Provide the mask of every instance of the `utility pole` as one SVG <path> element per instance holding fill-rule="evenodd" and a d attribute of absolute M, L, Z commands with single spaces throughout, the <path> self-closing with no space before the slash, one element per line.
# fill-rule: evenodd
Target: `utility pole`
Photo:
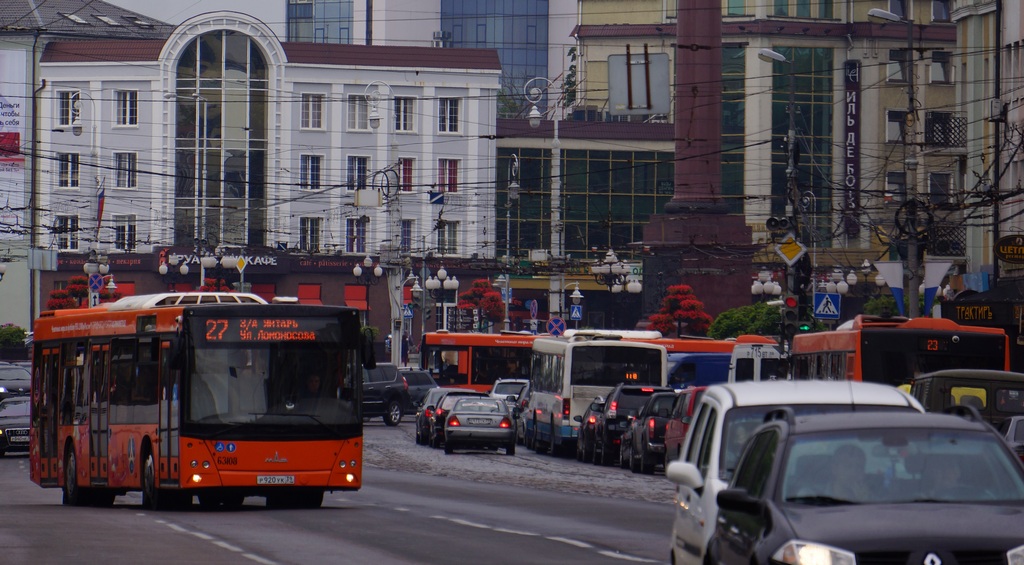
<path fill-rule="evenodd" d="M 908 286 L 907 290 L 908 302 L 908 314 L 911 319 L 919 316 L 919 294 L 920 276 L 919 245 L 917 223 L 917 173 L 918 161 L 915 140 L 916 115 L 914 88 L 913 21 L 908 15 L 906 19 L 907 31 L 907 45 L 906 56 L 907 110 L 903 138 L 906 172 L 906 196 L 908 237 L 907 246 Z"/>

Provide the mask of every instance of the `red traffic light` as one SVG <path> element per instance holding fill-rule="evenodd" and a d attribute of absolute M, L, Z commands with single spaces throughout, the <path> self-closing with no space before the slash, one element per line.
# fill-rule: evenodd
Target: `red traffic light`
<path fill-rule="evenodd" d="M 784 303 L 787 308 L 794 308 L 798 307 L 798 300 L 796 296 L 785 296 Z"/>

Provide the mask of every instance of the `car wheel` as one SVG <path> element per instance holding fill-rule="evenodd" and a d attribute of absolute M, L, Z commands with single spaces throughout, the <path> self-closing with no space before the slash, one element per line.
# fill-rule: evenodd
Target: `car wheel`
<path fill-rule="evenodd" d="M 586 462 L 593 463 L 594 457 L 594 449 L 593 442 L 588 440 L 584 440 L 583 453 L 583 461 Z"/>
<path fill-rule="evenodd" d="M 431 447 L 436 449 L 441 447 L 440 446 L 440 439 L 436 432 L 431 436 L 429 443 Z"/>
<path fill-rule="evenodd" d="M 648 458 L 645 453 L 641 452 L 638 458 L 638 463 L 639 471 L 643 474 L 649 475 L 654 473 L 655 463 Z"/>
<path fill-rule="evenodd" d="M 451 441 L 446 441 L 444 447 L 444 452 L 447 454 L 453 454 L 455 448 Z"/>
<path fill-rule="evenodd" d="M 640 466 L 638 462 L 636 457 L 631 454 L 628 463 L 629 470 L 633 473 L 640 473 Z"/>
<path fill-rule="evenodd" d="M 511 442 L 506 448 L 506 455 L 510 456 L 515 455 L 516 449 L 516 444 L 515 442 Z"/>
<path fill-rule="evenodd" d="M 387 403 L 386 412 L 383 418 L 385 424 L 389 426 L 396 426 L 400 423 L 402 416 L 402 409 L 400 404 L 397 399 L 392 399 Z"/>

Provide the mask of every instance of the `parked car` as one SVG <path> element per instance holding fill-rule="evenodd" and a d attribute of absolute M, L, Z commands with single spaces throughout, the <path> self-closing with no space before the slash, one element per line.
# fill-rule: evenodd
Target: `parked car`
<path fill-rule="evenodd" d="M 514 405 L 518 401 L 529 380 L 525 379 L 499 379 L 494 382 L 490 392 L 490 396 L 497 399 L 506 400 L 511 396 L 515 397 Z"/>
<path fill-rule="evenodd" d="M 440 387 L 427 370 L 404 367 L 398 370 L 400 375 L 405 379 L 408 389 L 411 406 L 411 410 L 416 408 L 421 405 L 424 398 L 428 391 Z"/>
<path fill-rule="evenodd" d="M 705 563 L 748 565 L 752 563 L 863 563 L 879 561 L 934 564 L 975 562 L 1024 563 L 1024 540 L 1017 517 L 1024 506 L 1024 468 L 976 410 L 958 410 L 960 415 L 858 412 L 795 417 L 793 410 L 782 410 L 757 431 L 746 446 L 728 488 L 718 493 L 719 510 Z"/>
<path fill-rule="evenodd" d="M 709 386 L 702 395 L 684 445 L 682 459 L 670 462 L 666 470 L 666 477 L 677 485 L 675 499 L 675 515 L 671 537 L 671 561 L 677 565 L 702 565 L 718 513 L 717 493 L 725 489 L 735 470 L 743 446 L 752 431 L 761 424 L 769 411 L 786 406 L 791 407 L 797 416 L 816 413 L 862 411 L 878 412 L 891 411 L 915 411 L 923 414 L 924 410 L 918 401 L 902 390 L 882 384 L 845 381 L 777 381 L 749 381 Z"/>
<path fill-rule="evenodd" d="M 1005 419 L 1000 426 L 999 432 L 1023 462 L 1024 460 L 1024 415 L 1017 415 Z"/>
<path fill-rule="evenodd" d="M 439 448 L 444 444 L 445 438 L 445 418 L 448 411 L 452 409 L 456 402 L 462 398 L 467 397 L 479 397 L 490 398 L 488 393 L 481 392 L 470 389 L 454 389 L 447 392 L 439 398 L 434 406 L 433 413 L 433 426 L 428 441 L 429 445 L 435 448 Z"/>
<path fill-rule="evenodd" d="M 439 399 L 451 390 L 463 390 L 444 387 L 438 387 L 428 390 L 421 403 L 417 408 L 415 419 L 415 440 L 418 445 L 429 445 L 434 427 L 434 411 Z"/>
<path fill-rule="evenodd" d="M 29 452 L 30 406 L 29 399 L 26 395 L 22 397 L 10 397 L 0 402 L 0 456 L 10 452 Z"/>
<path fill-rule="evenodd" d="M 620 453 L 620 444 L 622 436 L 628 428 L 630 423 L 629 416 L 636 416 L 640 409 L 650 396 L 657 392 L 675 392 L 671 387 L 657 387 L 637 385 L 619 384 L 606 397 L 606 403 L 603 411 L 594 413 L 596 418 L 593 444 L 594 456 L 593 460 L 595 464 L 604 465 L 610 465 L 616 462 Z"/>
<path fill-rule="evenodd" d="M 27 368 L 13 364 L 4 362 L 0 362 L 0 400 L 15 396 L 29 395 L 31 382 L 31 373 Z"/>
<path fill-rule="evenodd" d="M 504 448 L 507 455 L 514 455 L 516 450 L 515 428 L 513 410 L 504 400 L 487 397 L 476 398 L 472 397 L 464 397 L 457 400 L 444 417 L 444 449 L 446 454 L 453 454 L 455 449 L 478 448 L 488 448 L 493 449 Z"/>
<path fill-rule="evenodd" d="M 362 405 L 364 418 L 370 417 L 381 416 L 385 424 L 389 426 L 395 426 L 399 424 L 403 415 L 411 411 L 411 402 L 408 384 L 394 364 L 386 363 L 377 363 L 374 369 L 364 369 L 364 378 L 362 388 L 363 394 Z"/>
<path fill-rule="evenodd" d="M 685 388 L 680 392 L 666 426 L 664 437 L 665 453 L 664 465 L 667 469 L 668 463 L 680 458 L 685 437 L 691 422 L 695 407 L 699 404 L 699 400 L 707 386 Z"/>
<path fill-rule="evenodd" d="M 966 405 L 975 407 L 986 421 L 998 428 L 1004 419 L 1015 414 L 1024 414 L 1024 373 L 997 370 L 961 369 L 942 370 L 916 376 L 911 385 L 910 394 L 917 398 L 928 412 L 941 412 L 950 406 L 959 405 Z"/>
<path fill-rule="evenodd" d="M 605 404 L 605 399 L 601 396 L 592 401 L 582 416 L 577 416 L 576 419 L 580 424 L 577 440 L 577 460 L 583 462 L 593 462 L 594 454 L 595 430 L 598 414 L 604 410 Z"/>
<path fill-rule="evenodd" d="M 620 466 L 627 467 L 634 473 L 653 474 L 655 467 L 663 464 L 665 451 L 664 436 L 666 425 L 678 396 L 677 391 L 653 393 L 641 408 L 637 416 L 631 419 L 629 428 L 623 435 L 620 445 Z"/>

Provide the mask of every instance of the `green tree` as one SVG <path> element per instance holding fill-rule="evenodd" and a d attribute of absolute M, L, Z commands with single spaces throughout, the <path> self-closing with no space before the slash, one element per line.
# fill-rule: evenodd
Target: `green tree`
<path fill-rule="evenodd" d="M 664 335 L 685 333 L 694 336 L 704 336 L 713 321 L 712 317 L 704 311 L 704 305 L 696 296 L 692 288 L 688 285 L 673 285 L 668 288 L 659 312 L 649 317 L 649 328 L 660 332 Z"/>
<path fill-rule="evenodd" d="M 716 339 L 723 339 L 752 334 L 756 335 L 775 336 L 779 333 L 781 319 L 779 306 L 770 306 L 762 301 L 752 305 L 735 308 L 721 313 L 715 320 L 707 332 L 709 336 Z"/>
<path fill-rule="evenodd" d="M 22 347 L 27 336 L 27 331 L 21 327 L 11 323 L 6 323 L 0 326 L 0 347 Z"/>

